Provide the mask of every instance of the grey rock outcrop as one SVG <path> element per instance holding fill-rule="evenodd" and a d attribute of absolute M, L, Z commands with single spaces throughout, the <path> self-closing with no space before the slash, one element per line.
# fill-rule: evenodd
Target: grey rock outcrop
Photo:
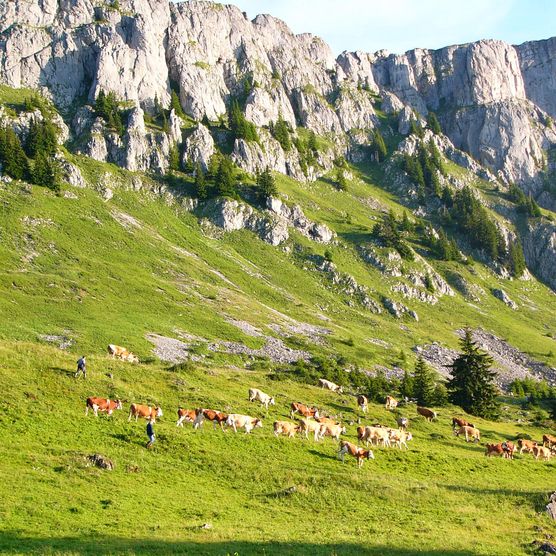
<path fill-rule="evenodd" d="M 541 222 L 529 223 L 526 227 L 522 235 L 523 250 L 526 262 L 529 268 L 533 270 L 538 277 L 549 285 L 554 290 L 556 290 L 556 226 L 552 223 L 539 221 Z"/>
<path fill-rule="evenodd" d="M 513 301 L 503 289 L 495 288 L 492 291 L 492 293 L 495 297 L 501 301 L 509 307 L 514 310 L 518 310 L 518 305 Z"/>
<path fill-rule="evenodd" d="M 215 144 L 209 130 L 203 124 L 199 124 L 193 132 L 185 141 L 185 147 L 183 155 L 183 163 L 190 162 L 193 164 L 199 163 L 205 172 L 207 170 L 209 161 L 215 150 Z"/>

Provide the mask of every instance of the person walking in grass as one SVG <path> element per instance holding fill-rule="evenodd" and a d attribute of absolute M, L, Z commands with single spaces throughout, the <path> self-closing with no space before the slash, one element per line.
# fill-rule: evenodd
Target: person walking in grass
<path fill-rule="evenodd" d="M 155 419 L 151 416 L 148 421 L 146 429 L 148 438 L 149 438 L 149 441 L 146 446 L 149 450 L 152 447 L 155 441 L 155 437 L 154 428 Z"/>
<path fill-rule="evenodd" d="M 77 362 L 77 370 L 75 374 L 75 378 L 78 378 L 80 374 L 83 374 L 83 378 L 86 379 L 86 358 L 84 354 Z"/>

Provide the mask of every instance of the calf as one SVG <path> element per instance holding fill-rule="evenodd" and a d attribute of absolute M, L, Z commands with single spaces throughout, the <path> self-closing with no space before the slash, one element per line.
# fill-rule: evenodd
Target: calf
<path fill-rule="evenodd" d="M 148 419 L 155 419 L 158 417 L 162 417 L 163 413 L 161 408 L 157 406 L 151 406 L 132 403 L 130 407 L 130 412 L 128 418 L 129 422 L 134 415 L 137 422 L 139 416 Z"/>
<path fill-rule="evenodd" d="M 316 419 L 320 416 L 317 408 L 310 408 L 303 404 L 296 402 L 292 402 L 290 408 L 290 416 L 293 420 L 294 414 L 298 413 L 307 418 L 312 417 Z"/>
<path fill-rule="evenodd" d="M 322 379 L 319 379 L 318 384 L 320 387 L 328 389 L 334 392 L 341 393 L 343 392 L 343 388 L 341 386 L 334 383 L 328 380 L 324 379 L 320 378 Z"/>
<path fill-rule="evenodd" d="M 367 397 L 363 395 L 359 395 L 357 398 L 357 404 L 360 409 L 366 414 L 366 413 L 368 409 L 368 401 Z"/>
<path fill-rule="evenodd" d="M 412 433 L 400 430 L 390 429 L 389 439 L 389 443 L 394 444 L 401 449 L 404 445 L 407 450 L 408 448 L 407 442 L 412 440 Z"/>
<path fill-rule="evenodd" d="M 329 424 L 322 424 L 320 428 L 319 435 L 320 439 L 326 436 L 329 436 L 338 441 L 340 438 L 341 434 L 346 434 L 346 430 L 345 426 L 338 424 L 333 425 Z"/>
<path fill-rule="evenodd" d="M 348 453 L 356 458 L 358 466 L 361 469 L 364 459 L 374 459 L 374 453 L 370 450 L 365 450 L 349 442 L 345 441 L 340 441 L 340 448 L 338 453 L 338 457 L 344 464 L 344 457 L 346 453 Z"/>
<path fill-rule="evenodd" d="M 247 435 L 255 428 L 262 427 L 262 422 L 260 419 L 251 417 L 246 415 L 236 414 L 229 414 L 225 424 L 232 427 L 237 434 L 237 428 L 244 428 Z"/>
<path fill-rule="evenodd" d="M 216 425 L 219 424 L 221 429 L 224 430 L 224 425 L 228 418 L 228 414 L 210 409 L 200 408 L 196 410 L 196 414 L 194 424 L 194 429 L 198 429 L 202 424 L 205 418 L 213 423 L 213 428 L 216 428 Z"/>
<path fill-rule="evenodd" d="M 398 405 L 399 402 L 393 397 L 389 395 L 386 398 L 385 407 L 387 410 L 391 410 L 395 409 Z"/>
<path fill-rule="evenodd" d="M 549 448 L 556 446 L 556 437 L 548 434 L 544 434 L 543 437 L 543 446 L 547 446 Z"/>
<path fill-rule="evenodd" d="M 316 442 L 320 439 L 320 430 L 323 425 L 319 422 L 307 419 L 303 419 L 299 421 L 299 429 L 301 433 L 305 433 L 306 438 L 309 439 L 309 433 L 312 433 Z"/>
<path fill-rule="evenodd" d="M 476 427 L 473 424 L 462 418 L 453 417 L 452 420 L 452 426 L 454 430 L 461 427 L 466 426 L 468 426 L 474 428 Z"/>
<path fill-rule="evenodd" d="M 519 453 L 522 454 L 523 452 L 528 453 L 534 453 L 534 449 L 537 445 L 537 442 L 525 439 L 518 439 L 517 444 L 519 448 Z"/>
<path fill-rule="evenodd" d="M 480 442 L 480 431 L 472 426 L 461 426 L 458 430 L 454 431 L 454 435 L 458 436 L 462 434 L 465 435 L 466 442 L 469 442 L 469 439 L 472 438 L 474 442 Z"/>
<path fill-rule="evenodd" d="M 183 422 L 186 421 L 192 423 L 194 423 L 196 416 L 196 410 L 193 410 L 178 408 L 177 412 L 178 416 L 178 420 L 176 426 L 180 426 L 183 427 Z"/>
<path fill-rule="evenodd" d="M 85 414 L 88 415 L 89 408 L 93 410 L 95 417 L 98 417 L 98 412 L 105 412 L 110 416 L 114 410 L 118 409 L 122 409 L 122 402 L 119 400 L 112 400 L 103 398 L 95 397 L 89 397 L 86 401 L 86 409 Z"/>
<path fill-rule="evenodd" d="M 286 436 L 290 438 L 294 437 L 296 433 L 300 431 L 299 425 L 298 424 L 285 421 L 275 421 L 273 425 L 274 429 L 274 434 L 277 438 L 280 434 Z"/>
<path fill-rule="evenodd" d="M 538 446 L 538 445 L 533 448 L 533 454 L 536 460 L 540 459 L 549 460 L 551 456 L 551 452 L 550 448 L 543 446 Z"/>
<path fill-rule="evenodd" d="M 275 405 L 275 399 L 267 394 L 258 389 L 252 388 L 249 391 L 249 402 L 258 401 L 268 410 L 269 405 Z"/>
<path fill-rule="evenodd" d="M 437 418 L 437 413 L 434 411 L 424 407 L 417 406 L 417 413 L 425 417 L 427 421 L 431 421 Z"/>

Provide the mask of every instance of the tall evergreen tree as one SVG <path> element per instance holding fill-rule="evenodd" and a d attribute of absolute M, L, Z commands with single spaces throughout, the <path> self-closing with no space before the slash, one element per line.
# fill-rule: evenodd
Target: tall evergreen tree
<path fill-rule="evenodd" d="M 236 195 L 235 181 L 232 162 L 230 158 L 226 156 L 221 156 L 218 171 L 215 180 L 216 191 L 218 196 L 235 197 Z"/>
<path fill-rule="evenodd" d="M 414 397 L 414 379 L 412 375 L 405 369 L 404 375 L 401 381 L 400 388 L 400 394 L 402 397 L 410 399 Z"/>
<path fill-rule="evenodd" d="M 372 144 L 371 149 L 380 163 L 386 158 L 387 154 L 387 148 L 380 130 L 374 129 Z"/>
<path fill-rule="evenodd" d="M 419 405 L 428 405 L 434 403 L 435 378 L 432 370 L 425 362 L 422 357 L 419 357 L 416 364 L 414 375 L 414 397 Z"/>
<path fill-rule="evenodd" d="M 177 115 L 182 118 L 185 118 L 185 114 L 183 111 L 179 97 L 176 91 L 172 90 L 171 95 L 171 97 L 170 108 L 174 110 L 176 114 Z"/>
<path fill-rule="evenodd" d="M 442 133 L 442 130 L 439 122 L 435 113 L 430 111 L 427 117 L 427 123 L 432 132 L 437 135 Z"/>
<path fill-rule="evenodd" d="M 260 198 L 262 202 L 266 202 L 269 197 L 274 197 L 278 195 L 278 191 L 276 186 L 274 177 L 271 172 L 268 166 L 263 172 L 258 174 L 256 182 L 259 189 L 258 192 Z"/>
<path fill-rule="evenodd" d="M 287 152 L 291 150 L 292 145 L 291 141 L 289 128 L 287 122 L 283 118 L 280 112 L 278 119 L 274 125 L 272 129 L 273 137 L 279 142 L 283 149 L 283 150 Z"/>
<path fill-rule="evenodd" d="M 450 366 L 452 376 L 448 382 L 449 397 L 451 402 L 458 405 L 471 414 L 486 418 L 496 417 L 498 413 L 498 406 L 496 398 L 498 392 L 494 382 L 496 375 L 491 369 L 493 360 L 488 354 L 481 352 L 474 341 L 470 330 L 466 330 L 463 338 L 460 343 L 462 352 Z"/>
<path fill-rule="evenodd" d="M 195 166 L 195 183 L 194 181 L 196 195 L 200 200 L 204 200 L 208 197 L 208 193 L 206 184 L 205 175 L 202 168 L 200 163 L 198 161 Z"/>
<path fill-rule="evenodd" d="M 180 155 L 178 146 L 175 144 L 170 148 L 169 157 L 169 169 L 175 171 L 180 170 Z"/>

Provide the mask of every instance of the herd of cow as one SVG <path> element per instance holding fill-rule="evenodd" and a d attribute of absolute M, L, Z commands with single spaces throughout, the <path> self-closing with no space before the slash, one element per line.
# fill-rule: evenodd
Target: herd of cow
<path fill-rule="evenodd" d="M 408 448 L 407 442 L 412 441 L 412 433 L 407 430 L 409 422 L 407 417 L 400 416 L 396 418 L 397 428 L 393 428 L 377 423 L 370 426 L 357 426 L 357 438 L 360 443 L 365 443 L 366 449 L 341 439 L 341 435 L 346 433 L 345 426 L 328 416 L 320 415 L 319 409 L 293 401 L 290 406 L 290 418 L 301 417 L 297 422 L 277 420 L 273 424 L 275 436 L 293 437 L 300 434 L 308 438 L 310 433 L 316 442 L 328 437 L 340 442 L 338 456 L 343 462 L 346 453 L 356 458 L 359 468 L 365 459 L 374 459 L 374 454 L 368 445 L 388 447 Z M 218 424 L 223 431 L 227 425 L 237 433 L 238 429 L 244 429 L 246 433 L 263 426 L 261 419 L 242 414 L 228 413 L 205 408 L 190 409 L 178 408 L 177 426 L 182 428 L 184 422 L 192 423 L 195 430 L 201 427 L 205 420 L 211 421 L 215 428 Z M 531 453 L 537 459 L 549 460 L 552 455 L 556 454 L 556 437 L 544 434 L 542 444 L 526 439 L 519 439 L 516 445 L 510 441 L 486 444 L 485 456 L 497 456 L 513 459 L 514 453 L 518 448 L 520 453 Z M 122 401 L 96 397 L 89 397 L 86 401 L 86 416 L 90 408 L 96 417 L 100 411 L 111 415 L 115 409 L 122 409 Z M 452 426 L 455 436 L 464 436 L 466 441 L 480 442 L 480 430 L 463 418 L 453 417 Z M 153 420 L 164 415 L 160 407 L 131 403 L 128 420 L 142 418 Z M 259 389 L 250 388 L 248 398 L 250 402 L 259 402 L 267 411 L 270 405 L 275 405 L 275 399 Z M 417 405 L 417 413 L 430 422 L 437 418 L 436 411 Z M 319 379 L 319 386 L 342 394 L 342 387 L 324 379 Z M 366 415 L 368 408 L 368 399 L 362 395 L 358 395 L 357 402 L 359 409 Z M 387 410 L 395 410 L 398 406 L 398 401 L 391 396 L 387 396 L 385 406 Z"/>

